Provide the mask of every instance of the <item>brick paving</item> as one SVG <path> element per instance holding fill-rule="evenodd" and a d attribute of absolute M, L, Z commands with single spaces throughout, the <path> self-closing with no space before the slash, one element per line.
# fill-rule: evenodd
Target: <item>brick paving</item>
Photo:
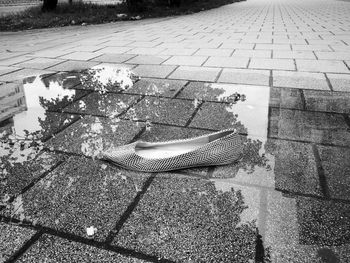
<path fill-rule="evenodd" d="M 29 164 L 12 168 L 5 190 L 12 195 L 7 206 L 0 206 L 0 262 L 36 262 L 49 259 L 53 262 L 238 262 L 261 262 L 261 247 L 256 246 L 258 232 L 262 237 L 266 262 L 317 262 L 318 257 L 327 262 L 349 262 L 350 183 L 349 179 L 350 121 L 350 2 L 330 0 L 249 0 L 186 16 L 126 22 L 20 32 L 0 32 L 0 90 L 25 77 L 47 73 L 46 85 L 61 79 L 76 94 L 72 101 L 62 101 L 47 108 L 45 130 L 46 150 Z M 86 147 L 87 141 L 95 147 L 124 144 L 137 139 L 155 141 L 189 137 L 234 126 L 243 134 L 248 133 L 247 155 L 239 165 L 184 170 L 172 173 L 146 174 L 119 169 L 105 162 L 92 160 Z M 76 73 L 71 72 L 98 66 L 126 66 L 142 77 L 132 88 L 120 94 L 110 89 L 102 95 L 81 83 L 69 83 Z M 219 98 L 236 92 L 246 94 L 246 101 L 229 108 Z M 98 229 L 93 238 L 87 236 L 85 229 L 93 225 Z M 153 122 L 152 132 L 146 132 L 145 121 Z M 111 116 L 121 116 L 117 123 Z"/>

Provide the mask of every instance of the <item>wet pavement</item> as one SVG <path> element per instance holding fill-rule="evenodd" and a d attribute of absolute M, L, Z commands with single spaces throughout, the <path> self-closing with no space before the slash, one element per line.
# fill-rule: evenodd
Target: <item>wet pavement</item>
<path fill-rule="evenodd" d="M 350 8 L 350 4 L 343 1 L 303 1 L 259 1 L 251 0 L 196 14 L 177 18 L 148 20 L 77 28 L 55 29 L 2 34 L 0 60 L 0 262 L 247 262 L 350 263 L 350 142 L 349 23 L 346 13 Z M 139 140 L 155 142 L 193 137 L 232 127 L 236 128 L 244 141 L 244 155 L 239 162 L 223 166 L 194 168 L 162 173 L 143 173 L 126 170 L 97 158 L 100 152 L 110 147 L 123 145 Z"/>
<path fill-rule="evenodd" d="M 317 90 L 309 90 L 248 85 L 220 84 L 154 79 L 140 79 L 127 69 L 99 66 L 80 72 L 69 72 L 35 76 L 15 83 L 3 84 L 2 104 L 7 105 L 12 118 L 1 121 L 1 217 L 2 261 L 36 262 L 50 258 L 53 262 L 69 261 L 74 255 L 75 261 L 137 262 L 348 262 L 350 226 L 349 180 L 350 134 L 347 93 Z M 244 155 L 241 161 L 230 165 L 189 169 L 157 174 L 129 171 L 96 158 L 100 151 L 137 140 L 160 141 L 193 137 L 234 126 L 244 138 Z"/>

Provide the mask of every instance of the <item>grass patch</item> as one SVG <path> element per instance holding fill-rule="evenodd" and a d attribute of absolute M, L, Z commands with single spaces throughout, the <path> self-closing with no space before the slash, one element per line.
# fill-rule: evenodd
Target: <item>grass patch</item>
<path fill-rule="evenodd" d="M 142 18 L 161 17 L 188 14 L 221 6 L 227 4 L 240 1 L 242 0 L 200 0 L 189 3 L 185 2 L 179 7 L 158 6 L 152 5 L 144 5 L 142 12 L 134 13 L 128 12 L 127 6 L 123 3 L 115 5 L 101 5 L 79 2 L 73 0 L 73 4 L 64 3 L 58 5 L 55 11 L 51 12 L 41 12 L 41 6 L 31 7 L 20 13 L 8 15 L 4 17 L 0 17 L 0 31 L 13 31 L 40 28 L 61 27 L 63 26 L 74 25 L 99 24 L 124 20 L 132 20 Z"/>

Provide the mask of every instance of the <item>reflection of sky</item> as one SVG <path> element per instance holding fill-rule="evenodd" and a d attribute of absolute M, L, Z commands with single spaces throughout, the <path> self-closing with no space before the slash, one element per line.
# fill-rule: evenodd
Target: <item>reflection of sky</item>
<path fill-rule="evenodd" d="M 34 132 L 42 129 L 41 128 L 38 118 L 44 119 L 45 115 L 45 109 L 41 106 L 39 101 L 39 97 L 49 100 L 58 98 L 61 99 L 65 96 L 72 98 L 76 92 L 74 90 L 64 89 L 62 87 L 58 82 L 50 82 L 48 87 L 42 82 L 40 77 L 36 77 L 33 82 L 24 84 L 24 90 L 26 101 L 27 107 L 28 109 L 14 116 L 14 126 L 17 135 L 22 136 L 24 135 L 23 130 L 27 130 L 30 132 Z"/>
<path fill-rule="evenodd" d="M 243 104 L 239 102 L 231 107 L 226 108 L 227 111 L 238 115 L 237 121 L 240 121 L 247 128 L 249 136 L 258 136 L 258 138 L 264 145 L 266 141 L 267 137 L 268 119 L 268 112 L 270 92 L 270 88 L 265 86 L 258 86 L 236 85 L 213 84 L 211 87 L 214 88 L 224 89 L 224 93 L 219 96 L 218 99 L 228 96 L 236 92 L 239 94 L 243 94 L 246 96 L 246 100 Z"/>

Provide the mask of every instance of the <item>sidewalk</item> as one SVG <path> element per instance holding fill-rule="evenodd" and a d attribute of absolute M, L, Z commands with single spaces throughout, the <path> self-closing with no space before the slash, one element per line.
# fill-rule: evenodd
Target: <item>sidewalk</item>
<path fill-rule="evenodd" d="M 350 19 L 350 2 L 330 0 L 249 0 L 187 16 L 65 28 L 0 33 L 0 91 L 27 77 L 47 74 L 43 77 L 24 82 L 22 89 L 40 95 L 51 89 L 59 89 L 71 99 L 40 102 L 44 106 L 42 126 L 45 140 L 42 152 L 32 160 L 6 169 L 4 188 L 0 193 L 9 197 L 0 201 L 0 262 L 39 262 L 44 259 L 50 262 L 262 262 L 301 262 L 350 262 L 350 176 Z M 137 140 L 155 141 L 191 137 L 235 126 L 243 136 L 247 134 L 246 155 L 240 163 L 227 166 L 183 170 L 171 173 L 151 174 L 131 172 L 93 158 L 95 150 L 113 145 L 121 145 Z M 98 72 L 76 73 L 96 66 L 103 70 L 126 66 L 142 78 L 130 89 L 120 92 L 106 86 L 107 93 L 96 92 L 96 86 L 80 79 L 94 79 Z M 236 93 L 245 94 L 246 101 L 229 106 L 220 99 Z M 91 226 L 97 230 L 91 237 L 86 232 Z M 38 117 L 23 119 L 31 122 L 37 122 Z"/>

